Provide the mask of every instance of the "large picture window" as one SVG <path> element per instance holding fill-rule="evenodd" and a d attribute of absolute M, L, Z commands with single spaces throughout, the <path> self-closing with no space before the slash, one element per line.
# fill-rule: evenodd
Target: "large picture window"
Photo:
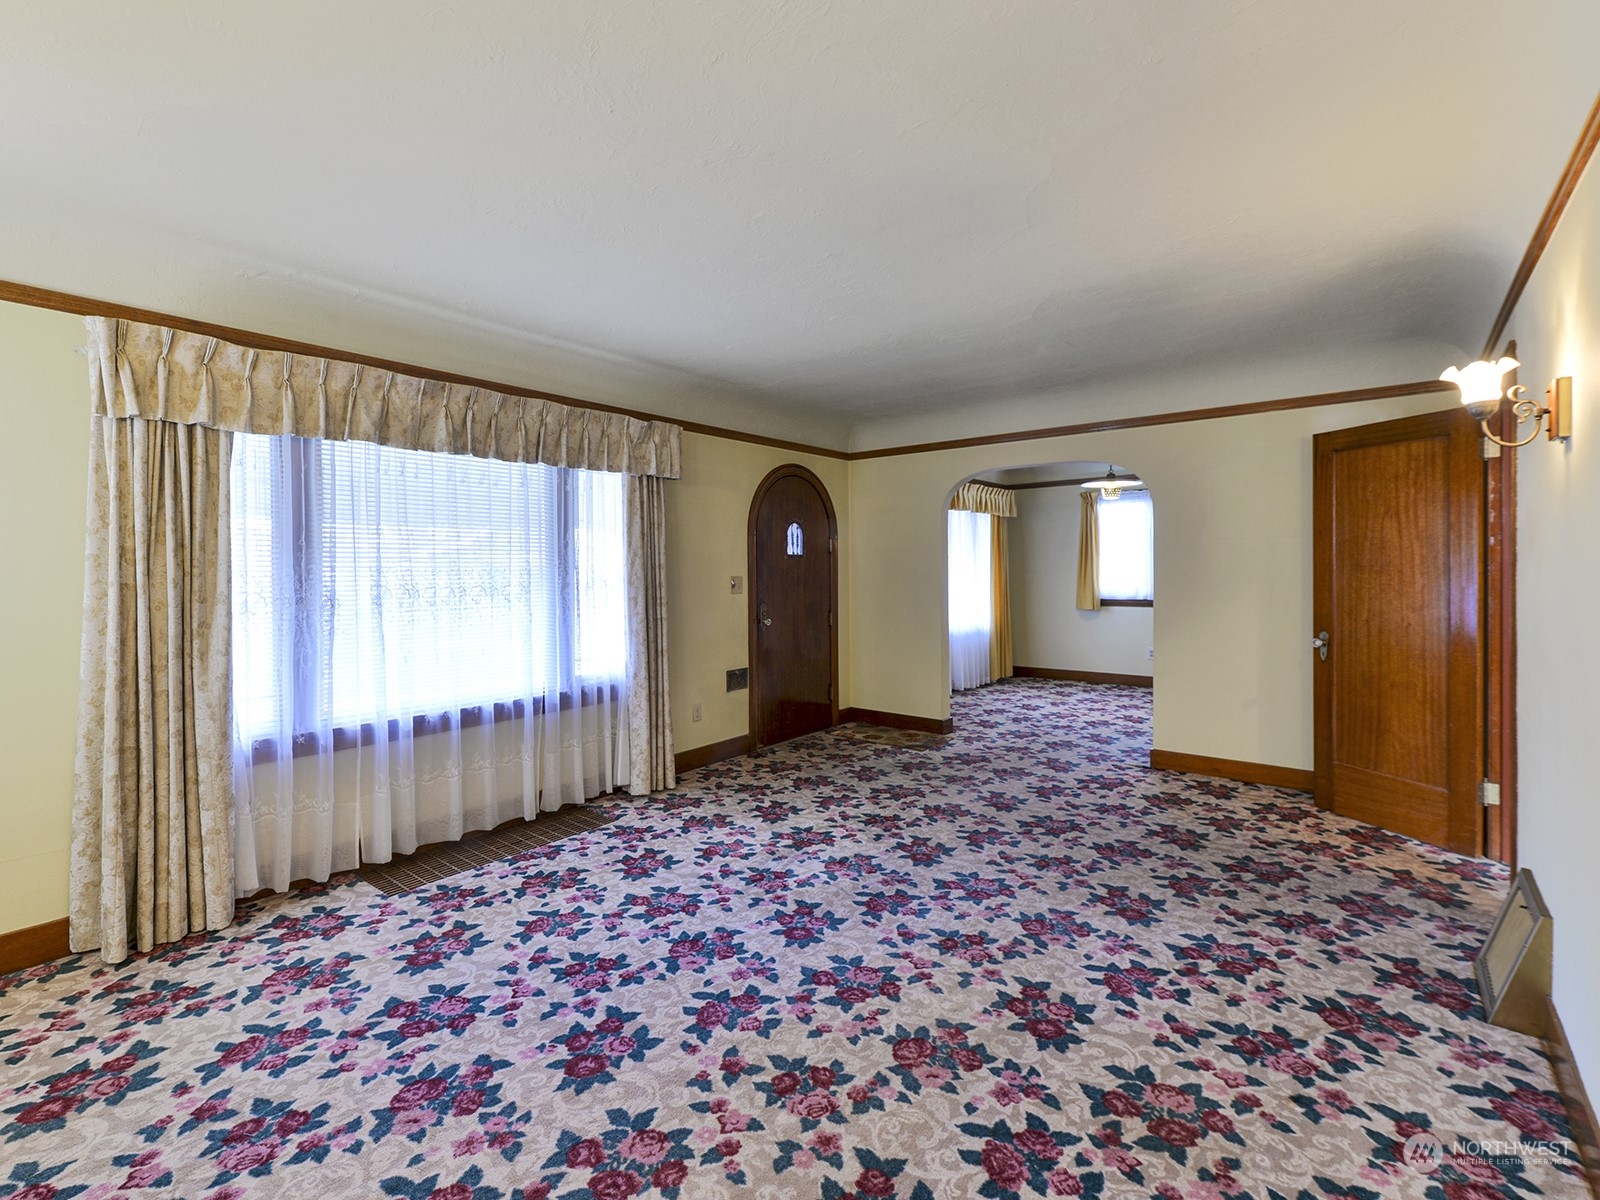
<path fill-rule="evenodd" d="M 391 448 L 368 443 L 238 435 L 233 459 L 234 691 L 237 725 L 251 739 L 271 739 L 284 729 L 299 737 L 320 728 L 351 731 L 405 715 L 422 720 L 524 705 L 533 698 L 581 695 L 584 685 L 619 683 L 626 672 L 624 476 Z"/>

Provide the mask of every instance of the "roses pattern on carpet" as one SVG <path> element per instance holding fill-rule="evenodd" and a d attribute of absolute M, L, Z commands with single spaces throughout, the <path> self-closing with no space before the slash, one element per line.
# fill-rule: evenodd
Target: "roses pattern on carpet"
<path fill-rule="evenodd" d="M 242 905 L 236 926 L 109 968 L 83 957 L 0 978 L 0 1198 L 275 1197 L 542 1200 L 763 1196 L 836 1200 L 1136 1196 L 1166 1200 L 1583 1197 L 1584 1183 L 1571 1157 L 1451 1154 L 1457 1142 L 1559 1142 L 1569 1131 L 1539 1043 L 1481 1021 L 1471 965 L 1506 887 L 1505 871 L 1317 811 L 1302 794 L 1150 770 L 1148 691 L 1019 679 L 955 696 L 953 736 L 886 741 L 830 731 L 688 775 L 673 793 L 623 801 L 617 822 L 391 899 L 349 876 L 307 892 Z M 1425 1171 L 1407 1161 L 1405 1142 L 1428 1134 L 1446 1149 Z"/>

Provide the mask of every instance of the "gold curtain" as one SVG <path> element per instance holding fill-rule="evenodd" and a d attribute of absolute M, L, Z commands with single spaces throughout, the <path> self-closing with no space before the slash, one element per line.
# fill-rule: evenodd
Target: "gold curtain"
<path fill-rule="evenodd" d="M 629 690 L 628 699 L 629 755 L 627 788 L 630 794 L 641 795 L 675 786 L 673 733 L 671 724 L 667 648 L 667 609 L 665 505 L 665 481 L 658 476 L 630 475 L 627 479 Z"/>
<path fill-rule="evenodd" d="M 1087 611 L 1098 611 L 1101 607 L 1099 595 L 1098 564 L 1098 533 L 1097 510 L 1098 497 L 1096 491 L 1085 489 L 1080 494 L 1081 511 L 1076 608 Z"/>
<path fill-rule="evenodd" d="M 1008 524 L 1006 517 L 992 516 L 991 556 L 992 608 L 992 629 L 990 643 L 990 676 L 995 680 L 1011 677 L 1014 672 L 1014 663 L 1011 616 L 1011 594 L 1009 574 Z"/>
<path fill-rule="evenodd" d="M 970 481 L 956 490 L 950 499 L 949 508 L 953 511 L 972 511 L 998 517 L 1014 518 L 1019 514 L 1014 489 L 996 487 Z"/>
<path fill-rule="evenodd" d="M 70 946 L 75 952 L 96 949 L 112 964 L 198 930 L 226 928 L 234 914 L 229 472 L 232 434 L 212 427 L 92 416 L 82 651 L 71 857 Z"/>

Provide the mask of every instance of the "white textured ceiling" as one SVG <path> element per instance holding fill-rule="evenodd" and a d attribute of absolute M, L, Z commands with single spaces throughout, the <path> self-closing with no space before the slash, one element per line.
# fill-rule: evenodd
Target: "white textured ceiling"
<path fill-rule="evenodd" d="M 777 419 L 801 415 L 841 422 L 939 410 L 1197 361 L 1429 340 L 1477 348 L 1594 96 L 1600 8 L 1593 0 L 1341 0 L 1007 0 L 460 2 L 229 3 L 7 0 L 0 48 L 0 277 L 338 345 L 343 330 L 457 328 L 482 341 L 579 351 L 761 402 Z"/>

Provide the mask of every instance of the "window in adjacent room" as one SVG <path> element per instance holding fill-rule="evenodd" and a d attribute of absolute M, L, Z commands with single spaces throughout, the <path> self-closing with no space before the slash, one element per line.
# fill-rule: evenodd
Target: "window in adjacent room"
<path fill-rule="evenodd" d="M 990 641 L 993 630 L 992 572 L 992 516 L 972 511 L 952 510 L 947 514 L 948 556 L 948 608 L 952 690 L 975 688 L 992 680 L 990 665 Z"/>
<path fill-rule="evenodd" d="M 1149 491 L 1125 491 L 1115 500 L 1101 499 L 1096 507 L 1099 543 L 1099 595 L 1102 606 L 1148 606 L 1153 604 L 1153 508 Z"/>

